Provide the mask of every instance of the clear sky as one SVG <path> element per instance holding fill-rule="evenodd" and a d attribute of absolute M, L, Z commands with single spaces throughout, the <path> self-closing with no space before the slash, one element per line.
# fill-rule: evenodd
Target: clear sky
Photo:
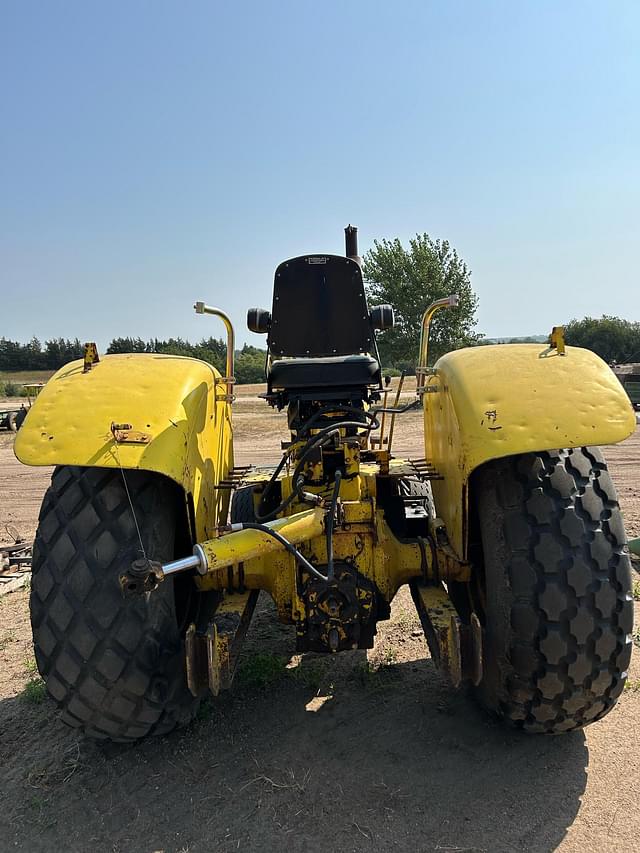
<path fill-rule="evenodd" d="M 198 298 L 229 310 L 241 340 L 262 341 L 245 330 L 246 307 L 270 304 L 273 269 L 281 259 L 311 251 L 343 253 L 343 225 L 359 225 L 361 253 L 378 237 L 409 239 L 417 231 L 448 239 L 468 263 L 480 301 L 478 329 L 491 337 L 540 333 L 573 317 L 609 313 L 640 321 L 638 269 L 640 174 L 640 2 L 491 2 L 334 0 L 252 2 L 1 0 L 0 11 L 0 335 L 22 340 L 60 336 L 106 341 L 117 335 L 202 337 L 223 332 L 214 320 L 193 315 L 191 303 Z"/>

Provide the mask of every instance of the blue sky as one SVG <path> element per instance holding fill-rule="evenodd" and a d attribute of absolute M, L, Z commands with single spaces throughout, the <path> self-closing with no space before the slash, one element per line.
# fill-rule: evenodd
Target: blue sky
<path fill-rule="evenodd" d="M 244 330 L 246 307 L 270 304 L 273 269 L 281 259 L 310 251 L 343 252 L 343 225 L 358 224 L 362 251 L 381 237 L 408 239 L 417 231 L 448 239 L 469 264 L 480 301 L 478 329 L 491 337 L 544 332 L 571 317 L 609 313 L 640 321 L 638 274 L 640 171 L 640 4 L 633 2 L 331 2 L 123 2 L 2 0 L 0 18 L 0 335 L 22 340 L 63 336 L 98 340 L 102 347 L 115 335 L 200 337 L 221 332 L 214 320 L 193 315 L 190 304 L 199 298 L 229 310 L 241 340 L 262 341 Z"/>

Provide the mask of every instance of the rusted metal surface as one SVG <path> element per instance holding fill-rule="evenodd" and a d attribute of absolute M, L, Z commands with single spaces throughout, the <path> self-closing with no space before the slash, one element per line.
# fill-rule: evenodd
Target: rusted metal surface
<path fill-rule="evenodd" d="M 418 458 L 414 459 L 409 459 L 409 463 L 413 468 L 416 475 L 424 481 L 438 480 L 442 480 L 443 476 L 438 471 L 432 462 L 424 458 Z"/>
<path fill-rule="evenodd" d="M 324 580 L 309 576 L 303 587 L 301 596 L 305 607 L 305 617 L 297 622 L 297 652 L 311 651 L 335 653 L 342 650 L 372 648 L 375 629 L 376 590 L 373 583 L 347 565 L 336 565 L 334 577 Z"/>
<path fill-rule="evenodd" d="M 430 577 L 437 582 L 454 580 L 464 582 L 470 581 L 472 568 L 470 563 L 460 559 L 451 547 L 444 522 L 438 517 L 430 518 L 430 538 L 434 549 L 432 570 Z"/>
<path fill-rule="evenodd" d="M 434 664 L 448 674 L 455 687 L 462 682 L 462 666 L 460 648 L 460 619 L 442 584 L 429 585 L 414 581 L 410 585 L 412 595 L 431 654 Z"/>
<path fill-rule="evenodd" d="M 239 593 L 227 594 L 220 604 L 211 622 L 203 634 L 197 633 L 195 624 L 190 624 L 185 637 L 185 649 L 187 680 L 189 689 L 194 696 L 199 695 L 208 686 L 214 696 L 231 687 L 241 648 L 252 617 L 259 594 L 258 589 Z"/>
<path fill-rule="evenodd" d="M 134 430 L 132 424 L 126 423 L 118 423 L 112 422 L 110 429 L 115 441 L 119 444 L 148 444 L 151 440 L 151 435 L 138 430 Z"/>
<path fill-rule="evenodd" d="M 557 349 L 560 355 L 565 355 L 565 347 L 566 347 L 564 335 L 564 326 L 553 326 L 549 339 L 549 345 L 553 348 Z"/>
<path fill-rule="evenodd" d="M 83 373 L 86 373 L 90 371 L 94 365 L 100 362 L 97 346 L 96 342 L 88 342 L 84 344 L 84 354 Z"/>
<path fill-rule="evenodd" d="M 0 544 L 0 596 L 20 588 L 30 579 L 33 543 L 28 542 L 21 538 L 12 526 L 8 525 L 6 529 L 8 534 L 14 541 L 10 543 Z"/>
<path fill-rule="evenodd" d="M 185 636 L 185 655 L 187 684 L 192 695 L 198 696 L 208 687 L 207 646 L 205 638 L 197 635 L 195 623 L 190 623 Z"/>
<path fill-rule="evenodd" d="M 482 675 L 482 633 L 480 623 L 477 616 L 473 614 L 469 625 L 463 625 L 447 591 L 442 584 L 427 584 L 417 581 L 412 581 L 410 587 L 413 599 L 424 631 L 434 664 L 445 672 L 456 687 L 466 680 L 479 685 Z"/>
<path fill-rule="evenodd" d="M 31 564 L 33 544 L 22 540 L 18 540 L 10 544 L 4 544 L 0 545 L 0 570 L 9 569 L 20 566 L 26 566 Z"/>
<path fill-rule="evenodd" d="M 145 558 L 136 559 L 128 568 L 126 572 L 122 573 L 119 577 L 119 581 L 122 591 L 124 597 L 131 597 L 153 592 L 165 577 L 160 563 Z"/>

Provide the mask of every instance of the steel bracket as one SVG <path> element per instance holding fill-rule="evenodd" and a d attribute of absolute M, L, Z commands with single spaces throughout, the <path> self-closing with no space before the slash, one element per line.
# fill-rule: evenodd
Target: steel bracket
<path fill-rule="evenodd" d="M 134 430 L 131 424 L 125 423 L 120 423 L 112 422 L 110 428 L 112 434 L 116 443 L 121 444 L 127 443 L 130 444 L 148 444 L 151 440 L 151 435 L 140 431 Z"/>
<path fill-rule="evenodd" d="M 259 590 L 254 590 L 225 595 L 205 633 L 199 634 L 194 623 L 188 627 L 185 638 L 185 650 L 187 681 L 189 689 L 193 695 L 198 696 L 208 686 L 214 696 L 231 687 L 237 664 L 240 650 L 252 617 L 259 594 Z"/>
<path fill-rule="evenodd" d="M 426 584 L 420 581 L 415 580 L 410 583 L 411 592 L 434 663 L 437 667 L 447 673 L 455 687 L 467 680 L 477 686 L 482 679 L 482 629 L 476 614 L 472 613 L 469 625 L 462 624 L 459 616 L 443 584 Z"/>

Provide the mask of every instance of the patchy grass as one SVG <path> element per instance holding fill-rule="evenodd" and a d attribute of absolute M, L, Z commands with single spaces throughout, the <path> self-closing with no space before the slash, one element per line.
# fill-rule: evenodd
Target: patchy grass
<path fill-rule="evenodd" d="M 195 720 L 201 722 L 207 721 L 213 717 L 216 710 L 214 703 L 213 696 L 207 695 L 200 704 L 196 713 Z"/>
<path fill-rule="evenodd" d="M 633 597 L 635 601 L 640 601 L 640 580 L 634 580 L 633 583 Z"/>
<path fill-rule="evenodd" d="M 20 696 L 24 701 L 33 704 L 40 704 L 46 699 L 46 689 L 44 681 L 41 678 L 37 677 L 29 680 L 25 686 Z"/>
<path fill-rule="evenodd" d="M 384 666 L 388 666 L 393 664 L 397 661 L 398 657 L 397 650 L 393 646 L 388 645 L 384 649 L 382 657 L 382 662 Z"/>
<path fill-rule="evenodd" d="M 49 792 L 68 782 L 78 769 L 88 767 L 82 762 L 80 741 L 61 749 L 56 749 L 52 757 L 46 766 L 33 765 L 27 776 L 29 787 L 44 792 Z M 32 802 L 34 808 L 41 809 L 49 805 L 49 799 L 43 796 L 34 795 Z"/>
<path fill-rule="evenodd" d="M 27 658 L 23 663 L 25 671 L 30 674 L 36 674 L 38 671 L 36 661 L 32 658 Z"/>
<path fill-rule="evenodd" d="M 632 636 L 633 640 L 633 641 L 636 646 L 640 648 L 640 626 L 639 626 L 634 629 Z"/>
<path fill-rule="evenodd" d="M 327 675 L 327 666 L 325 662 L 313 659 L 302 659 L 298 665 L 288 665 L 287 659 L 279 655 L 268 653 L 258 653 L 248 657 L 245 661 L 240 664 L 237 675 L 237 682 L 244 686 L 264 688 L 276 682 L 286 678 L 304 687 L 317 691 L 324 686 Z"/>
<path fill-rule="evenodd" d="M 397 669 L 394 665 L 396 656 L 394 652 L 394 662 L 391 661 L 391 655 L 387 655 L 387 660 L 374 661 L 368 660 L 354 667 L 350 678 L 359 686 L 368 691 L 377 692 L 392 689 L 394 685 L 397 681 L 398 673 Z"/>
<path fill-rule="evenodd" d="M 297 667 L 291 669 L 287 669 L 287 674 L 291 676 L 294 681 L 316 691 L 322 686 L 326 672 L 326 668 L 321 662 L 314 660 L 307 661 L 303 660 Z"/>
<path fill-rule="evenodd" d="M 636 678 L 637 679 L 631 679 L 626 682 L 624 690 L 633 693 L 640 692 L 640 679 Z"/>
<path fill-rule="evenodd" d="M 247 658 L 240 666 L 238 672 L 238 679 L 241 684 L 252 687 L 265 687 L 281 679 L 286 674 L 286 660 L 281 656 L 270 653 L 257 653 Z"/>

